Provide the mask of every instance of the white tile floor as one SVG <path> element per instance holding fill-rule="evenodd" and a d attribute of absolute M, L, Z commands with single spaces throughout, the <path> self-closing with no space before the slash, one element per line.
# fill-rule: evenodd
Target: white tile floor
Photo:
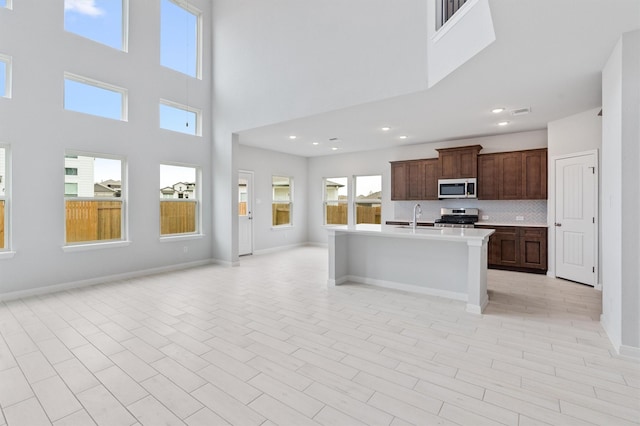
<path fill-rule="evenodd" d="M 354 284 L 329 289 L 325 286 L 327 255 L 325 248 L 307 247 L 274 254 L 242 258 L 240 268 L 213 266 L 95 286 L 0 304 L 0 426 L 71 425 L 217 425 L 222 424 L 245 425 L 453 425 L 627 425 L 640 423 L 640 363 L 615 356 L 599 322 L 601 293 L 587 287 L 538 275 L 489 271 L 490 303 L 484 316 L 468 315 L 460 302 Z"/>

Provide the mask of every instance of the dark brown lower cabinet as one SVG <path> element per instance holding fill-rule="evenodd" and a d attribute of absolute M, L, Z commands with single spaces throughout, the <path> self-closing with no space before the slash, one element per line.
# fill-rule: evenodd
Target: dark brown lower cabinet
<path fill-rule="evenodd" d="M 526 272 L 541 273 L 546 273 L 547 269 L 547 228 L 543 227 L 506 227 L 476 226 L 479 228 L 494 229 L 495 233 L 490 236 L 488 247 L 488 267 L 494 269 L 503 269 Z"/>

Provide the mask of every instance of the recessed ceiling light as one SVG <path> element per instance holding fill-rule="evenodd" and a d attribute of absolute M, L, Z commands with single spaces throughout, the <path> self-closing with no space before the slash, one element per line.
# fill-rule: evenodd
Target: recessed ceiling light
<path fill-rule="evenodd" d="M 297 138 L 298 137 L 294 135 L 290 135 L 289 138 L 289 139 L 293 140 Z"/>
<path fill-rule="evenodd" d="M 338 150 L 338 147 L 332 147 L 331 149 L 334 151 Z"/>
<path fill-rule="evenodd" d="M 392 128 L 388 127 L 382 127 L 381 130 L 384 131 L 388 131 Z"/>
<path fill-rule="evenodd" d="M 402 135 L 398 137 L 401 139 L 406 139 L 409 137 L 405 135 Z"/>
<path fill-rule="evenodd" d="M 499 113 L 503 112 L 506 109 L 504 108 L 495 108 L 494 110 L 493 108 L 491 112 L 496 114 Z"/>
<path fill-rule="evenodd" d="M 498 125 L 501 126 L 505 126 L 509 124 L 509 121 L 501 121 L 503 122 L 499 122 Z"/>
<path fill-rule="evenodd" d="M 311 144 L 315 145 L 319 145 L 319 142 L 314 142 Z"/>

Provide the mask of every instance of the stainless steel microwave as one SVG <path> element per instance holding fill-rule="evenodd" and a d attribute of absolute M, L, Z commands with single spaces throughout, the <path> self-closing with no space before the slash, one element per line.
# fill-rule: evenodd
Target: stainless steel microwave
<path fill-rule="evenodd" d="M 459 198 L 477 198 L 477 178 L 464 178 L 462 179 L 438 179 L 438 198 L 442 199 Z"/>

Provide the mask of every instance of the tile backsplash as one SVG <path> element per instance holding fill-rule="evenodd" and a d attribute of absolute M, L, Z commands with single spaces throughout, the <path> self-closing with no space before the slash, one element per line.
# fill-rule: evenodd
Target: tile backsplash
<path fill-rule="evenodd" d="M 452 199 L 450 200 L 416 201 L 399 201 L 393 202 L 394 206 L 394 219 L 399 220 L 407 220 L 412 218 L 414 204 L 420 203 L 422 211 L 421 220 L 430 221 L 434 220 L 440 217 L 440 208 L 458 208 L 462 207 L 475 208 L 479 209 L 479 222 L 502 223 L 546 224 L 547 220 L 547 200 L 517 200 L 513 201 L 501 200 L 482 200 Z M 521 216 L 523 220 L 519 221 L 515 217 Z M 488 216 L 488 219 L 483 219 L 483 216 Z"/>

